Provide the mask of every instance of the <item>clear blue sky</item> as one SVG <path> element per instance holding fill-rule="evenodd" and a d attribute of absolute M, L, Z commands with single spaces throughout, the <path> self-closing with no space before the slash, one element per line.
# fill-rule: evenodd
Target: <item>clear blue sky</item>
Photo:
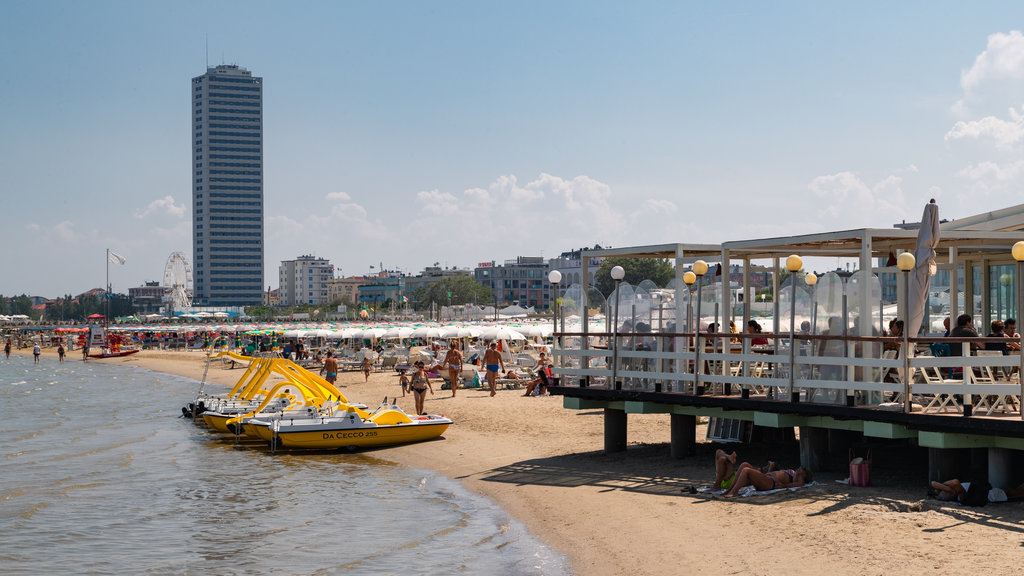
<path fill-rule="evenodd" d="M 277 263 L 306 253 L 328 258 L 348 276 L 381 264 L 415 274 L 428 264 L 463 267 L 522 255 L 550 257 L 574 247 L 734 240 L 891 224 L 920 218 L 924 202 L 935 196 L 943 218 L 959 218 L 1021 202 L 1024 95 L 1024 3 L 1016 2 L 699 2 L 140 2 L 6 1 L 0 4 L 0 213 L 3 225 L 0 294 L 64 295 L 104 285 L 106 247 L 127 257 L 127 265 L 110 268 L 116 292 L 162 277 L 165 260 L 176 249 L 191 255 L 190 80 L 209 64 L 235 63 L 264 78 L 266 237 L 266 285 L 277 287 Z"/>

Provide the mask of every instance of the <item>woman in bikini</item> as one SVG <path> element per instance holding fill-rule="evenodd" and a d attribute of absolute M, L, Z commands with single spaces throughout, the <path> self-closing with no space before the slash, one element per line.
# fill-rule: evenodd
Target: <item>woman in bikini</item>
<path fill-rule="evenodd" d="M 421 415 L 425 414 L 424 407 L 425 396 L 428 389 L 432 395 L 433 393 L 432 385 L 426 375 L 423 361 L 419 361 L 415 363 L 415 371 L 411 377 L 410 386 L 414 397 L 416 414 Z"/>
<path fill-rule="evenodd" d="M 461 352 L 457 349 L 456 340 L 452 340 L 449 348 L 444 359 L 443 363 L 447 368 L 451 385 L 452 397 L 455 397 L 460 380 L 460 376 L 463 363 L 463 358 Z"/>
<path fill-rule="evenodd" d="M 813 476 L 810 470 L 804 468 L 775 470 L 766 473 L 752 467 L 742 467 L 737 473 L 732 485 L 723 497 L 730 498 L 736 496 L 741 488 L 752 485 L 757 491 L 766 491 L 780 488 L 799 487 L 811 482 Z"/>

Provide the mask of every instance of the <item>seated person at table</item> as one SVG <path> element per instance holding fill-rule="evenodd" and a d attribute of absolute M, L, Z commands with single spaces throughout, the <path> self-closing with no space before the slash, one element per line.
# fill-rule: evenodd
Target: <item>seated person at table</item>
<path fill-rule="evenodd" d="M 960 338 L 979 337 L 978 333 L 973 326 L 973 320 L 970 314 L 962 314 L 957 318 L 956 327 L 949 332 L 949 337 Z M 963 348 L 959 342 L 950 344 L 951 356 L 961 356 Z M 971 349 L 979 349 L 978 344 L 970 343 Z"/>
<path fill-rule="evenodd" d="M 723 490 L 729 490 L 735 481 L 739 471 L 743 469 L 753 467 L 747 461 L 736 465 L 737 455 L 735 451 L 730 454 L 726 453 L 724 450 L 718 449 L 715 455 L 715 460 L 716 478 L 713 487 L 714 491 Z M 767 465 L 759 470 L 765 473 L 773 472 L 776 468 L 775 462 L 769 461 Z"/>
<path fill-rule="evenodd" d="M 1016 331 L 1016 320 L 1013 318 L 1007 318 L 1004 323 L 1004 336 L 1010 340 L 1007 344 L 1009 350 L 1015 351 L 1020 350 L 1020 335 Z"/>
<path fill-rule="evenodd" d="M 813 475 L 811 471 L 804 468 L 777 470 L 769 472 L 764 472 L 752 467 L 744 467 L 738 471 L 731 487 L 722 497 L 730 498 L 736 496 L 741 488 L 752 486 L 759 491 L 768 491 L 783 488 L 798 487 L 812 481 Z"/>
<path fill-rule="evenodd" d="M 990 338 L 1001 338 L 1005 341 L 1004 327 L 1004 323 L 998 320 L 993 320 L 991 323 L 991 332 L 986 336 Z M 1009 354 L 1008 342 L 1002 341 L 1000 342 L 987 342 L 983 345 L 985 350 L 994 350 L 1002 352 L 1003 356 Z"/>
<path fill-rule="evenodd" d="M 755 334 L 762 334 L 763 330 L 760 324 L 755 320 L 748 320 L 748 332 Z M 768 339 L 763 337 L 755 337 L 751 339 L 751 345 L 756 346 L 764 346 L 769 344 Z"/>
<path fill-rule="evenodd" d="M 901 320 L 895 320 L 890 323 L 889 336 L 892 337 L 902 338 L 903 334 L 904 322 Z M 898 350 L 901 348 L 902 342 L 898 341 L 886 341 L 883 347 L 883 350 Z"/>

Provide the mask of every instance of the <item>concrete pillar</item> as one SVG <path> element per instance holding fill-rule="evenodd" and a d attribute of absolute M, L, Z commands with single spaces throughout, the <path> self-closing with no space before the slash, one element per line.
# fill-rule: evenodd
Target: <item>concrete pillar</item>
<path fill-rule="evenodd" d="M 950 449 L 928 448 L 929 457 L 928 468 L 928 480 L 943 481 L 955 478 L 970 482 L 974 478 L 964 477 L 971 474 L 971 454 L 969 449 Z"/>
<path fill-rule="evenodd" d="M 801 466 L 814 472 L 822 471 L 828 469 L 828 441 L 829 437 L 827 429 L 805 426 L 801 426 L 799 430 L 800 436 L 799 442 Z"/>
<path fill-rule="evenodd" d="M 623 410 L 604 408 L 604 451 L 607 453 L 625 451 L 627 443 L 627 413 Z"/>
<path fill-rule="evenodd" d="M 671 446 L 670 450 L 672 458 L 681 458 L 695 454 L 696 432 L 696 416 L 692 415 L 678 414 L 670 414 L 671 436 Z"/>
<path fill-rule="evenodd" d="M 988 481 L 992 486 L 1006 489 L 1015 487 L 1021 483 L 1020 468 L 1019 462 L 1021 453 L 1015 450 L 1003 448 L 988 448 Z"/>

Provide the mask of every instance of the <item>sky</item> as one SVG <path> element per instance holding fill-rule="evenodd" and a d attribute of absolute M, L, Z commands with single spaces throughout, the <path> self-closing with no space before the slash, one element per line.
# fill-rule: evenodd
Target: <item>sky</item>
<path fill-rule="evenodd" d="M 308 254 L 328 259 L 347 277 L 383 267 L 414 275 L 429 265 L 464 268 L 526 256 L 553 257 L 569 249 L 687 242 L 707 243 L 890 225 L 920 219 L 925 202 L 935 197 L 943 219 L 961 218 L 1021 203 L 1024 164 L 1024 2 L 897 2 L 485 2 L 37 1 L 5 0 L 0 6 L 0 294 L 57 297 L 105 285 L 107 248 L 127 258 L 124 265 L 110 265 L 110 283 L 116 292 L 162 278 L 169 255 L 179 250 L 191 257 L 190 82 L 210 65 L 238 64 L 264 79 L 265 284 L 277 288 L 278 263 Z"/>

